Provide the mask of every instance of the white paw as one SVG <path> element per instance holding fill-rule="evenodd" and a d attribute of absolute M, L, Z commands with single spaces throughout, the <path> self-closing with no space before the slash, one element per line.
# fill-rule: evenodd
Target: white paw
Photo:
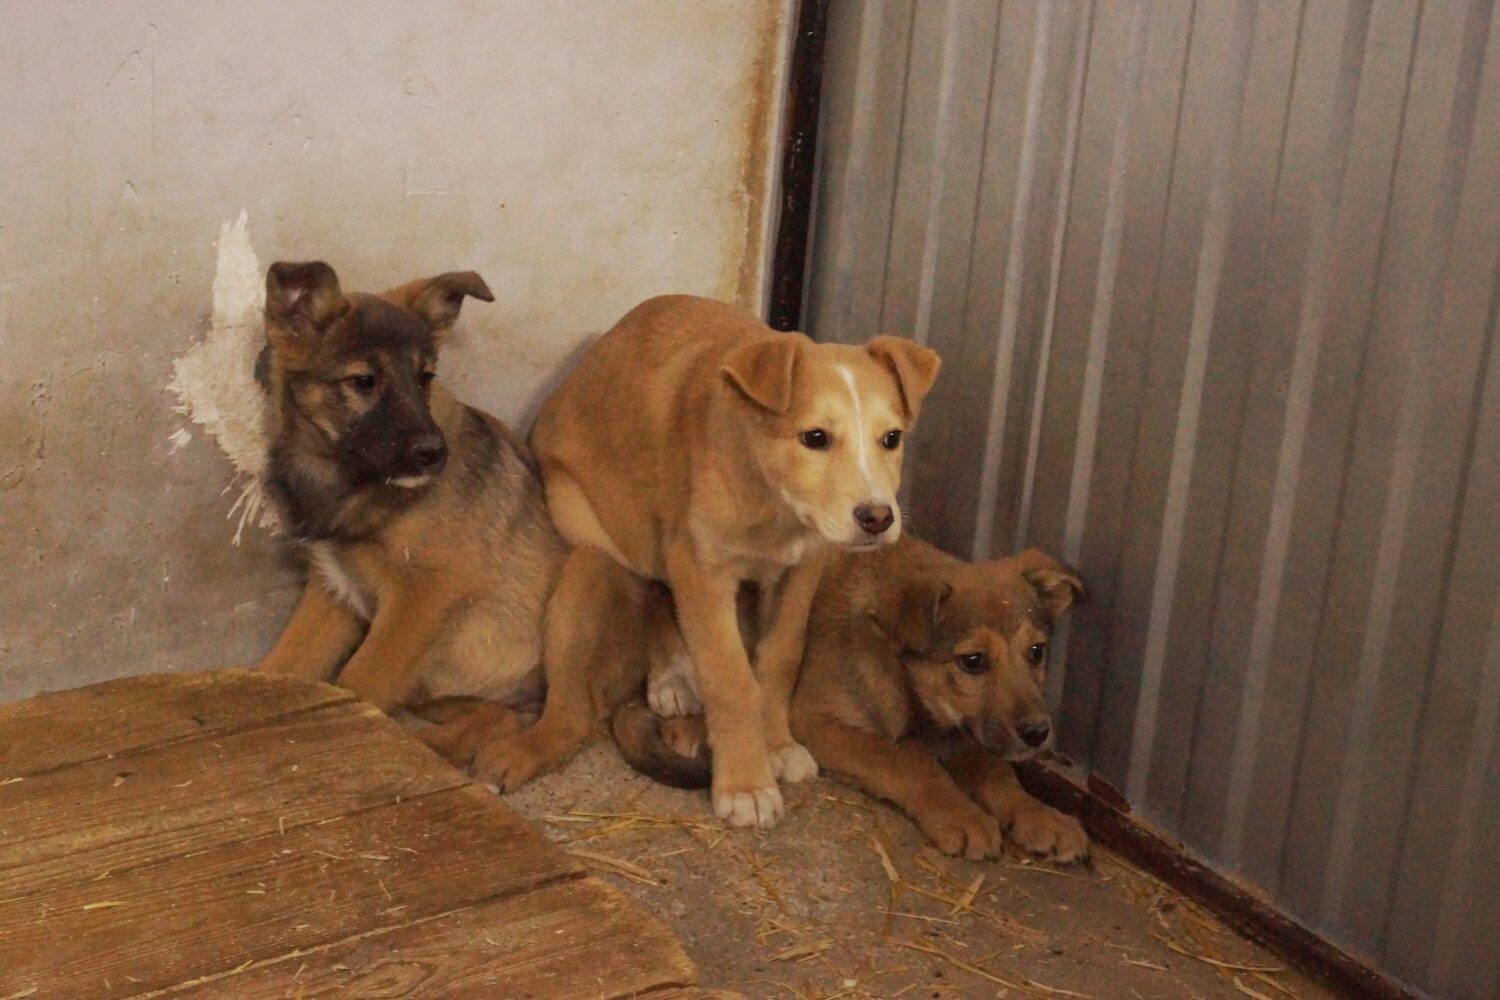
<path fill-rule="evenodd" d="M 795 742 L 780 748 L 771 750 L 769 756 L 773 773 L 778 780 L 795 783 L 803 781 L 817 776 L 819 768 L 817 763 L 808 750 L 800 744 Z"/>
<path fill-rule="evenodd" d="M 690 673 L 690 662 L 685 669 L 675 658 L 672 667 L 649 680 L 647 696 L 649 705 L 654 713 L 662 717 L 686 716 L 700 714 L 703 710 L 702 702 L 693 686 Z"/>
<path fill-rule="evenodd" d="M 731 792 L 715 791 L 713 797 L 714 808 L 717 816 L 733 827 L 752 827 L 769 828 L 775 826 L 785 812 L 780 790 L 774 786 L 747 791 Z"/>

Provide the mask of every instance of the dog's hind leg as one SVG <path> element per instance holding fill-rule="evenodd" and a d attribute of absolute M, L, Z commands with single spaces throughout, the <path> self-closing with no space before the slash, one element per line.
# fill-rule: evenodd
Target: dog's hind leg
<path fill-rule="evenodd" d="M 455 766 L 468 767 L 481 749 L 493 742 L 520 732 L 522 725 L 519 713 L 501 702 L 469 698 L 446 698 L 411 709 L 414 715 L 436 724 L 417 731 L 416 736 Z"/>
<path fill-rule="evenodd" d="M 595 724 L 642 682 L 639 623 L 639 596 L 645 585 L 600 549 L 579 546 L 566 557 L 547 608 L 543 658 L 547 689 L 543 712 L 536 724 L 518 735 L 491 741 L 475 756 L 474 777 L 503 793 L 516 789 L 539 774 L 562 764 L 588 737 Z"/>
<path fill-rule="evenodd" d="M 290 620 L 271 650 L 254 669 L 260 672 L 284 674 L 308 680 L 327 681 L 332 679 L 342 661 L 359 641 L 366 625 L 343 605 L 336 601 L 321 583 L 314 579 L 308 582 Z"/>

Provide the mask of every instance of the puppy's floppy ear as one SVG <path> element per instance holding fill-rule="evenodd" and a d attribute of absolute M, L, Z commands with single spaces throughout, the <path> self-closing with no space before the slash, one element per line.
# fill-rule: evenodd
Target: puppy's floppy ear
<path fill-rule="evenodd" d="M 868 612 L 876 627 L 906 650 L 924 653 L 931 648 L 945 605 L 953 590 L 952 585 L 944 580 L 929 577 L 907 582 L 903 585 L 884 588 Z"/>
<path fill-rule="evenodd" d="M 793 373 L 800 346 L 799 337 L 777 334 L 750 339 L 730 351 L 720 372 L 723 379 L 750 401 L 776 414 L 784 414 L 791 405 Z"/>
<path fill-rule="evenodd" d="M 472 297 L 485 302 L 494 302 L 494 295 L 480 276 L 472 271 L 446 273 L 430 278 L 414 280 L 382 293 L 381 297 L 421 317 L 436 334 L 444 334 L 451 328 L 458 316 L 465 297 Z"/>
<path fill-rule="evenodd" d="M 867 352 L 893 373 L 897 381 L 908 420 L 915 420 L 922 402 L 936 379 L 941 366 L 941 360 L 937 353 L 908 339 L 889 335 L 873 337 L 866 345 Z"/>
<path fill-rule="evenodd" d="M 1055 620 L 1077 600 L 1084 600 L 1087 594 L 1085 586 L 1080 576 L 1071 567 L 1038 549 L 1027 549 L 1017 557 L 1017 564 L 1023 577 L 1037 592 L 1051 617 Z"/>
<path fill-rule="evenodd" d="M 265 311 L 268 335 L 274 340 L 319 334 L 348 309 L 348 303 L 342 294 L 337 276 L 332 267 L 322 261 L 300 263 L 280 262 L 272 264 L 267 273 Z"/>

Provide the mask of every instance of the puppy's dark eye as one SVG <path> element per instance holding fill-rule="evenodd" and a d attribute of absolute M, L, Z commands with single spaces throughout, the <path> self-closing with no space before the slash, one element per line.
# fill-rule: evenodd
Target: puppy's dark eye
<path fill-rule="evenodd" d="M 376 386 L 377 382 L 376 376 L 372 374 L 361 374 L 347 378 L 345 381 L 355 389 L 362 393 L 373 391 Z"/>
<path fill-rule="evenodd" d="M 1030 646 L 1027 652 L 1027 659 L 1033 665 L 1039 665 L 1044 661 L 1046 654 L 1046 645 L 1041 643 L 1037 643 Z"/>
<path fill-rule="evenodd" d="M 895 429 L 885 432 L 881 440 L 882 446 L 888 450 L 894 450 L 900 445 L 902 438 L 902 431 Z"/>
<path fill-rule="evenodd" d="M 431 371 L 425 371 L 420 374 L 419 379 L 420 384 L 424 389 L 430 386 L 435 377 L 435 372 Z"/>
<path fill-rule="evenodd" d="M 957 656 L 957 662 L 960 669 L 969 674 L 981 674 L 989 668 L 989 662 L 987 656 L 981 651 Z"/>
<path fill-rule="evenodd" d="M 824 450 L 831 444 L 829 434 L 823 429 L 810 429 L 799 434 L 799 440 L 804 446 L 812 450 Z"/>

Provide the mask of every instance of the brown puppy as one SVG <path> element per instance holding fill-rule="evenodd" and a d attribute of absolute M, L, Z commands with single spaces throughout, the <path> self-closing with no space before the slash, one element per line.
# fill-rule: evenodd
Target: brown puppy
<path fill-rule="evenodd" d="M 903 808 L 944 852 L 979 860 L 999 853 L 1002 832 L 1023 849 L 1052 860 L 1068 862 L 1086 858 L 1088 841 L 1078 821 L 1036 801 L 1020 787 L 1009 761 L 1027 758 L 1051 743 L 1051 724 L 1042 694 L 1047 645 L 1054 622 L 1083 590 L 1073 571 L 1034 549 L 1010 559 L 970 565 L 921 542 L 908 538 L 876 554 L 843 558 L 828 570 L 813 609 L 806 656 L 792 708 L 792 730 L 824 768 L 850 776 L 866 790 Z"/>
<path fill-rule="evenodd" d="M 493 300 L 480 277 L 468 271 L 412 282 L 378 296 L 343 293 L 332 267 L 316 263 L 272 265 L 267 278 L 266 325 L 268 344 L 259 369 L 270 395 L 270 494 L 310 567 L 309 581 L 289 624 L 258 669 L 322 680 L 334 678 L 384 710 L 441 696 L 466 695 L 509 699 L 540 698 L 544 610 L 568 548 L 551 525 L 534 461 L 501 421 L 457 401 L 434 377 L 436 355 L 466 296 Z"/>
<path fill-rule="evenodd" d="M 580 559 L 603 552 L 644 580 L 662 580 L 670 587 L 715 749 L 714 811 L 734 825 L 773 825 L 783 810 L 776 777 L 799 781 L 817 768 L 791 735 L 786 713 L 823 554 L 830 547 L 871 549 L 898 538 L 901 442 L 938 370 L 936 354 L 905 339 L 878 336 L 863 347 L 814 343 L 803 335 L 775 333 L 746 312 L 711 300 L 673 295 L 650 300 L 629 313 L 591 349 L 541 410 L 532 436 L 553 519 Z M 584 664 L 548 649 L 547 705 L 536 727 L 485 750 L 485 775 L 502 788 L 514 787 L 569 754 L 589 728 L 590 683 Z M 736 624 L 736 593 L 743 580 L 760 585 L 759 642 L 754 672 Z M 550 613 L 595 621 L 601 612 L 563 584 Z"/>

